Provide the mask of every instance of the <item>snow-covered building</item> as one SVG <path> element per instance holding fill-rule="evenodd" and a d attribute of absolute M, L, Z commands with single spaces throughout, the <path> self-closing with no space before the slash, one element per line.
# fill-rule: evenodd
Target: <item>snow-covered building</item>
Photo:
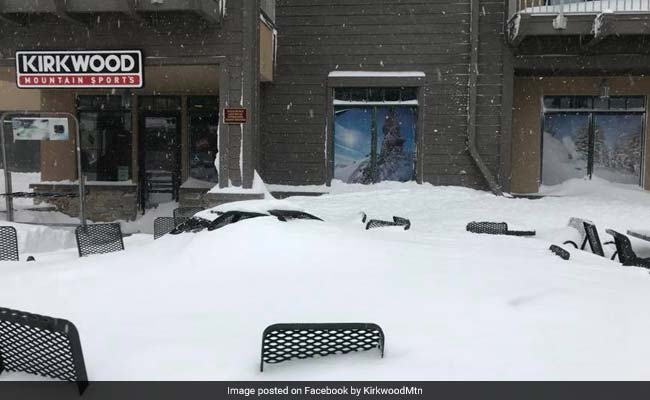
<path fill-rule="evenodd" d="M 650 186 L 647 131 L 647 58 L 643 50 L 649 14 L 647 0 L 614 1 L 544 0 L 407 1 L 221 0 L 106 0 L 30 1 L 6 0 L 0 6 L 0 111 L 67 112 L 79 118 L 81 167 L 87 182 L 88 215 L 92 220 L 131 219 L 140 211 L 174 199 L 187 206 L 207 205 L 260 196 L 256 175 L 280 193 L 325 192 L 333 180 L 368 184 L 383 181 L 413 181 L 530 194 L 569 178 L 598 176 L 612 181 Z M 76 140 L 39 142 L 14 141 L 6 128 L 10 168 L 17 172 L 41 172 L 31 189 L 52 192 L 73 190 L 77 183 Z M 139 70 L 140 75 L 120 74 L 122 56 L 142 59 L 125 65 Z M 107 67 L 93 74 L 76 71 L 75 62 L 83 67 L 83 56 L 94 67 Z M 56 207 L 74 212 L 74 200 L 56 200 Z"/>
<path fill-rule="evenodd" d="M 51 116 L 45 112 L 68 113 L 70 132 L 69 140 L 39 142 L 14 140 L 9 122 L 17 115 L 6 115 L 5 133 L 10 168 L 14 173 L 38 172 L 41 176 L 30 184 L 30 190 L 61 193 L 76 190 L 78 180 L 74 115 L 79 121 L 81 168 L 86 181 L 86 216 L 93 220 L 133 219 L 139 211 L 170 200 L 196 199 L 219 183 L 238 186 L 248 178 L 242 171 L 253 171 L 249 165 L 259 116 L 256 108 L 260 82 L 272 80 L 275 49 L 274 1 L 180 0 L 122 0 L 10 1 L 0 4 L 0 109 L 4 112 L 27 110 L 40 117 Z M 219 123 L 226 108 L 235 112 L 247 107 L 246 123 Z M 64 212 L 75 213 L 75 200 L 59 199 L 48 201 Z"/>

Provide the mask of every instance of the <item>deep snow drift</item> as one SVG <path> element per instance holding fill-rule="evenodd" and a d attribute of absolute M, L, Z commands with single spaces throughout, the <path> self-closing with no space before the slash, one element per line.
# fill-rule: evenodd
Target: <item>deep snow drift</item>
<path fill-rule="evenodd" d="M 216 231 L 165 237 L 155 242 L 147 234 L 126 238 L 126 252 L 78 260 L 75 249 L 40 254 L 36 263 L 0 263 L 0 306 L 69 319 L 78 325 L 90 380 L 302 380 L 575 379 L 648 379 L 650 276 L 646 270 L 627 267 L 575 249 L 568 263 L 548 252 L 548 245 L 576 237 L 576 232 L 566 226 L 570 216 L 592 219 L 598 226 L 603 240 L 609 239 L 604 229 L 650 229 L 650 195 L 634 187 L 576 180 L 564 186 L 544 189 L 553 195 L 540 200 L 507 199 L 468 189 L 409 184 L 387 184 L 371 187 L 335 186 L 331 195 L 315 198 L 296 198 L 267 205 L 259 202 L 252 207 L 294 206 L 327 220 L 283 223 L 271 218 L 250 219 Z M 260 337 L 265 326 L 281 322 L 376 322 L 386 333 L 386 358 L 372 352 L 271 365 L 259 373 Z M 537 229 L 536 238 L 498 237 L 465 233 L 465 223 L 474 220 L 508 221 L 513 228 Z M 374 217 L 408 216 L 414 224 L 410 232 L 397 229 L 365 231 L 358 215 L 361 210 Z M 650 243 L 632 242 L 641 255 L 650 256 Z M 34 379 L 23 374 L 2 374 L 0 379 Z"/>

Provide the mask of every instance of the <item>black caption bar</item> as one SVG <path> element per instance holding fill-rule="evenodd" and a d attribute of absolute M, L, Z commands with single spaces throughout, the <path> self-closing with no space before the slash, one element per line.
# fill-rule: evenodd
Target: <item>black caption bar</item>
<path fill-rule="evenodd" d="M 580 399 L 599 400 L 628 399 L 646 399 L 650 390 L 650 383 L 646 382 L 460 382 L 92 382 L 81 398 L 74 384 L 59 382 L 14 382 L 0 381 L 0 399 L 23 400 L 60 400 L 77 399 L 100 400 L 169 400 L 262 399 L 401 399 L 506 400 L 545 400 Z"/>

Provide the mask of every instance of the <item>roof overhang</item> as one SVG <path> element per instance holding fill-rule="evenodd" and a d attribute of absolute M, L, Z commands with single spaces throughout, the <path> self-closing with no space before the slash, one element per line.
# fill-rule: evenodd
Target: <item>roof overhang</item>
<path fill-rule="evenodd" d="M 609 36 L 642 35 L 650 34 L 650 12 L 636 12 L 634 13 L 612 13 L 590 14 L 538 14 L 516 13 L 508 22 L 508 38 L 511 45 L 516 48 L 526 38 L 536 36 L 577 36 L 592 37 L 591 41 L 587 42 L 586 46 L 593 46 Z M 558 23 L 560 17 L 566 19 L 562 23 Z"/>

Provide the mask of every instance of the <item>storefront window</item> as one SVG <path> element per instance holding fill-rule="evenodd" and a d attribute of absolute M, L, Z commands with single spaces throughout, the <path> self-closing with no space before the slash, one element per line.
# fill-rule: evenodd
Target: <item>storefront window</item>
<path fill-rule="evenodd" d="M 595 176 L 613 182 L 631 184 L 640 184 L 643 153 L 643 138 L 645 114 L 643 96 L 601 98 L 572 96 L 568 97 L 552 96 L 544 99 L 545 108 L 543 126 L 542 184 L 555 185 L 572 178 L 591 178 Z"/>
<path fill-rule="evenodd" d="M 132 124 L 130 108 L 130 102 L 121 96 L 78 96 L 78 113 L 80 125 L 82 170 L 89 181 L 128 181 L 132 179 Z"/>
<path fill-rule="evenodd" d="M 335 90 L 334 165 L 334 178 L 347 183 L 369 184 L 384 181 L 410 181 L 415 179 L 417 105 L 417 90 L 413 88 L 344 88 Z"/>
<path fill-rule="evenodd" d="M 190 143 L 190 154 L 189 158 L 190 166 L 190 177 L 196 179 L 209 182 L 217 182 L 218 178 L 215 161 L 218 151 L 219 98 L 212 96 L 192 96 L 188 98 L 189 123 Z"/>

